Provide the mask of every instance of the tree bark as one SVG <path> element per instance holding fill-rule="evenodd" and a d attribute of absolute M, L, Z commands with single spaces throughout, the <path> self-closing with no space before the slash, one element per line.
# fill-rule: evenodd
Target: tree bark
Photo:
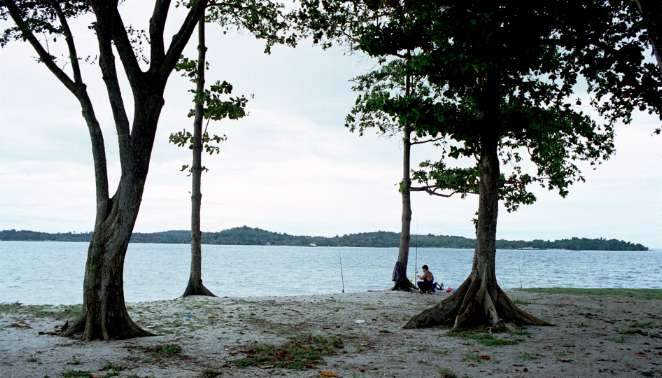
<path fill-rule="evenodd" d="M 192 203 L 191 220 L 191 264 L 189 281 L 183 296 L 200 295 L 213 296 L 215 295 L 202 284 L 201 255 L 201 186 L 202 166 L 201 162 L 203 145 L 202 144 L 202 127 L 204 116 L 204 98 L 206 53 L 205 32 L 205 21 L 202 17 L 198 24 L 198 55 L 196 83 L 195 114 L 193 126 L 194 131 L 193 136 L 192 161 L 191 172 L 192 180 L 191 205 Z"/>
<path fill-rule="evenodd" d="M 410 232 L 412 213 L 410 196 L 411 180 L 410 166 L 411 148 L 411 139 L 412 127 L 408 122 L 404 124 L 403 133 L 403 172 L 402 183 L 400 189 L 402 200 L 401 228 L 398 259 L 394 268 L 394 277 L 395 281 L 392 290 L 412 291 L 413 285 L 407 276 L 407 270 L 410 241 L 411 237 Z M 407 73 L 405 87 L 405 95 L 409 96 L 411 89 L 410 77 Z"/>
<path fill-rule="evenodd" d="M 518 308 L 508 297 L 498 285 L 495 272 L 496 240 L 498 212 L 498 183 L 500 175 L 498 152 L 499 137 L 497 127 L 492 114 L 496 113 L 496 106 L 491 106 L 482 116 L 483 120 L 480 138 L 480 150 L 479 169 L 480 173 L 478 218 L 476 228 L 476 244 L 471 274 L 452 295 L 433 307 L 425 310 L 415 316 L 406 323 L 405 328 L 421 328 L 439 325 L 450 326 L 454 328 L 464 328 L 485 326 L 498 327 L 506 324 L 523 325 L 548 325 L 548 323 L 533 316 Z M 488 98 L 494 99 L 488 93 Z"/>
<path fill-rule="evenodd" d="M 132 321 L 126 309 L 123 290 L 123 269 L 125 256 L 133 228 L 136 221 L 144 187 L 144 179 L 122 178 L 116 193 L 112 198 L 105 214 L 99 216 L 88 249 L 84 281 L 83 316 L 63 332 L 67 336 L 81 335 L 83 340 L 100 340 L 123 339 L 152 335 Z"/>
<path fill-rule="evenodd" d="M 410 228 L 412 215 L 410 195 L 411 180 L 410 173 L 411 125 L 405 124 L 403 134 L 403 176 L 401 188 L 402 205 L 401 228 L 399 250 L 398 258 L 395 269 L 398 269 L 398 262 L 400 271 L 394 284 L 392 290 L 399 290 L 410 291 L 413 285 L 407 277 L 407 271 L 408 259 L 411 235 L 410 234 Z"/>

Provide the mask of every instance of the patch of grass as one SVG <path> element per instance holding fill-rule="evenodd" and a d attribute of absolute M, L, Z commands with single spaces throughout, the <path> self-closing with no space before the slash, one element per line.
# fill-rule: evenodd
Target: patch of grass
<path fill-rule="evenodd" d="M 642 289 L 620 288 L 526 288 L 517 290 L 536 293 L 559 294 L 582 295 L 597 295 L 601 296 L 603 295 L 618 296 L 642 299 L 649 299 L 662 300 L 662 289 Z"/>
<path fill-rule="evenodd" d="M 72 305 L 59 305 L 55 306 L 51 305 L 27 305 L 17 302 L 13 303 L 0 303 L 0 314 L 27 316 L 30 316 L 40 318 L 48 317 L 58 319 L 58 320 L 79 317 L 82 313 L 82 304 Z"/>
<path fill-rule="evenodd" d="M 519 299 L 514 299 L 513 302 L 516 305 L 528 305 L 532 303 L 530 302 Z"/>
<path fill-rule="evenodd" d="M 474 351 L 467 351 L 463 356 L 463 361 L 468 362 L 474 363 L 478 363 L 482 362 L 482 360 L 479 353 Z"/>
<path fill-rule="evenodd" d="M 203 378 L 215 378 L 221 376 L 222 376 L 223 373 L 220 371 L 215 370 L 211 369 L 206 369 L 201 373 L 200 377 Z"/>
<path fill-rule="evenodd" d="M 458 378 L 457 374 L 451 369 L 449 368 L 440 368 L 438 372 L 439 372 L 439 374 L 440 378 Z"/>
<path fill-rule="evenodd" d="M 107 361 L 104 365 L 101 370 L 106 372 L 104 376 L 104 378 L 116 377 L 120 375 L 120 373 L 124 368 L 125 367 L 119 364 L 116 364 L 110 361 Z"/>
<path fill-rule="evenodd" d="M 133 348 L 143 351 L 148 354 L 155 359 L 162 359 L 171 358 L 176 356 L 181 355 L 182 349 L 181 345 L 175 344 L 160 344 L 162 345 L 148 346 L 138 346 Z"/>
<path fill-rule="evenodd" d="M 609 339 L 609 340 L 615 343 L 621 344 L 625 343 L 625 337 L 621 334 L 619 335 L 614 336 L 610 338 Z"/>
<path fill-rule="evenodd" d="M 255 344 L 243 350 L 247 357 L 231 361 L 236 367 L 243 368 L 253 366 L 265 368 L 268 367 L 300 370 L 306 368 L 312 368 L 322 361 L 322 357 L 328 355 L 333 355 L 344 346 L 343 342 L 339 337 L 331 336 L 304 335 L 290 338 L 286 343 L 277 346 L 269 344 Z"/>
<path fill-rule="evenodd" d="M 450 352 L 450 350 L 446 348 L 440 347 L 441 348 L 433 349 L 432 352 L 434 353 L 441 356 L 445 356 L 449 354 Z"/>
<path fill-rule="evenodd" d="M 521 360 L 530 361 L 538 360 L 540 357 L 541 356 L 535 353 L 531 353 L 524 351 L 526 352 L 522 352 L 518 355 Z"/>
<path fill-rule="evenodd" d="M 74 370 L 68 370 L 63 372 L 62 373 L 62 377 L 65 378 L 91 378 L 93 377 L 92 373 L 88 371 Z"/>
<path fill-rule="evenodd" d="M 627 326 L 618 330 L 618 333 L 623 335 L 642 334 L 647 334 L 646 329 L 652 329 L 657 327 L 653 321 L 649 320 L 638 320 L 632 322 Z"/>
<path fill-rule="evenodd" d="M 448 336 L 471 340 L 478 342 L 480 345 L 492 347 L 497 346 L 513 345 L 525 340 L 518 335 L 508 338 L 498 338 L 491 332 L 484 330 L 452 330 L 447 333 Z"/>

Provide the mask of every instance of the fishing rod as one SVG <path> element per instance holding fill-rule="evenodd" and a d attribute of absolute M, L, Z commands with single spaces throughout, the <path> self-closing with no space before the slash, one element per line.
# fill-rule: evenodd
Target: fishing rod
<path fill-rule="evenodd" d="M 341 277 L 342 289 L 342 293 L 344 293 L 345 292 L 344 281 L 343 267 L 342 258 L 342 251 L 339 250 L 339 255 L 340 269 Z"/>
<path fill-rule="evenodd" d="M 413 282 L 415 283 L 417 279 L 418 275 L 417 266 L 418 268 L 418 235 L 414 235 L 415 239 L 415 274 Z"/>

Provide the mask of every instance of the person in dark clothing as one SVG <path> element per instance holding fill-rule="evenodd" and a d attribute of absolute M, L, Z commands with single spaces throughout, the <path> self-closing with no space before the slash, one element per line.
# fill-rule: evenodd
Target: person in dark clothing
<path fill-rule="evenodd" d="M 421 280 L 416 282 L 419 289 L 422 293 L 429 292 L 433 292 L 434 278 L 433 274 L 429 271 L 429 267 L 426 265 L 422 265 L 422 274 L 416 277 Z"/>

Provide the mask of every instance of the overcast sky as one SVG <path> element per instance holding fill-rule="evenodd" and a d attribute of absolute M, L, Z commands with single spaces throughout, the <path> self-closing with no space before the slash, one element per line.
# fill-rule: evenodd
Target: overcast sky
<path fill-rule="evenodd" d="M 347 54 L 341 47 L 324 51 L 305 42 L 295 49 L 279 47 L 270 55 L 263 54 L 263 44 L 242 33 L 223 35 L 212 28 L 208 31 L 210 64 L 209 79 L 230 80 L 237 93 L 254 94 L 248 106 L 251 115 L 240 121 L 229 121 L 211 126 L 214 132 L 228 134 L 221 155 L 202 159 L 210 171 L 203 176 L 202 230 L 214 231 L 245 225 L 294 234 L 332 235 L 373 230 L 399 231 L 400 217 L 399 179 L 402 144 L 398 139 L 372 134 L 360 137 L 343 127 L 344 119 L 354 100 L 350 79 L 374 66 L 366 57 Z M 28 229 L 51 232 L 90 231 L 94 220 L 94 182 L 89 139 L 77 102 L 45 68 L 35 62 L 33 51 L 24 44 L 14 44 L 0 51 L 0 124 L 3 132 L 0 141 L 0 229 Z M 656 119 L 639 114 L 632 125 L 617 129 L 616 155 L 595 171 L 586 171 L 586 183 L 576 184 L 566 198 L 537 188 L 538 202 L 513 213 L 500 210 L 498 237 L 508 239 L 552 239 L 576 236 L 618 238 L 662 248 L 662 137 L 652 137 Z M 170 81 L 153 152 L 152 162 L 136 231 L 153 231 L 189 228 L 190 213 L 190 178 L 177 169 L 190 159 L 190 151 L 168 144 L 168 134 L 191 125 L 186 115 L 191 105 L 188 82 L 174 74 Z M 445 199 L 414 193 L 412 232 L 473 236 L 472 218 L 477 206 L 477 198 Z M 119 174 L 115 134 L 97 66 L 87 66 L 84 73 L 105 132 L 112 185 L 116 185 Z M 95 41 L 89 36 L 78 40 L 82 50 L 93 51 Z M 435 157 L 431 151 L 414 150 L 414 161 Z M 130 20 L 148 19 L 144 14 L 132 11 Z M 88 32 L 81 23 L 75 30 Z"/>

